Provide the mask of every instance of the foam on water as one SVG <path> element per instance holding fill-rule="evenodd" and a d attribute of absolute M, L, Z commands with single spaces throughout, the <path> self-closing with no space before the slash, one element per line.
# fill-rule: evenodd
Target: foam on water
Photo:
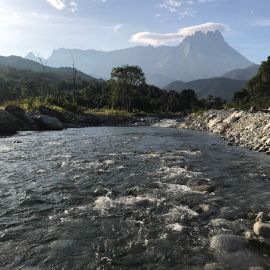
<path fill-rule="evenodd" d="M 114 200 L 107 196 L 102 196 L 97 198 L 94 203 L 94 209 L 99 210 L 107 210 L 111 208 L 115 208 L 119 207 L 124 206 L 128 207 L 136 205 L 141 206 L 139 205 L 144 205 L 156 203 L 161 201 L 163 199 L 154 198 L 156 197 L 152 197 L 149 195 L 145 195 L 147 196 L 136 196 L 138 197 L 130 196 L 126 196 L 115 199 Z"/>
<path fill-rule="evenodd" d="M 169 224 L 165 227 L 168 229 L 173 231 L 182 232 L 185 227 L 179 224 L 180 223 L 175 223 L 173 224 Z"/>
<path fill-rule="evenodd" d="M 176 221 L 183 220 L 189 220 L 199 215 L 198 214 L 196 211 L 195 211 L 191 209 L 187 206 L 181 205 L 177 206 L 175 206 L 171 209 L 170 209 L 168 213 L 163 216 L 169 221 L 169 223 Z"/>
<path fill-rule="evenodd" d="M 190 187 L 186 186 L 187 185 L 172 184 L 168 184 L 166 185 L 167 187 L 167 192 L 176 193 L 191 193 L 193 192 Z"/>
<path fill-rule="evenodd" d="M 165 120 L 161 120 L 161 121 L 154 124 L 152 125 L 155 127 L 171 128 L 175 128 L 177 125 L 177 120 L 167 119 L 163 119 Z"/>

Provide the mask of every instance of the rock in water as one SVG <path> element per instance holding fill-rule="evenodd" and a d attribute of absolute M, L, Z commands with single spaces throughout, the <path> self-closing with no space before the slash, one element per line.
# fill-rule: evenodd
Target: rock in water
<path fill-rule="evenodd" d="M 46 115 L 52 117 L 54 117 L 58 119 L 62 122 L 66 122 L 66 118 L 65 118 L 64 114 L 63 114 L 60 112 L 49 108 L 45 106 L 41 106 L 38 108 L 38 112 L 42 115 Z"/>
<path fill-rule="evenodd" d="M 20 107 L 13 105 L 8 105 L 5 107 L 5 111 L 22 120 L 25 120 L 25 111 Z"/>
<path fill-rule="evenodd" d="M 260 221 L 259 221 L 254 224 L 253 229 L 256 235 L 261 236 L 265 238 L 270 238 L 270 224 L 268 223 L 264 223 Z"/>
<path fill-rule="evenodd" d="M 25 128 L 25 124 L 21 121 L 11 114 L 3 110 L 0 110 L 0 135 L 7 135 L 14 134 L 18 131 L 26 129 Z"/>
<path fill-rule="evenodd" d="M 217 235 L 215 236 L 211 239 L 210 248 L 214 250 L 215 250 L 216 253 L 225 255 L 230 253 L 245 249 L 247 248 L 247 244 L 245 240 L 242 237 L 234 235 L 226 235 L 220 234 L 222 235 Z"/>
<path fill-rule="evenodd" d="M 215 191 L 215 187 L 214 186 L 209 184 L 209 185 L 207 184 L 205 185 L 201 185 L 193 186 L 190 188 L 194 191 L 201 192 L 206 192 L 210 193 Z"/>
<path fill-rule="evenodd" d="M 252 267 L 263 267 L 267 265 L 267 261 L 266 260 L 250 250 L 248 244 L 241 236 L 220 234 L 213 237 L 210 244 L 210 248 L 214 251 L 215 256 L 222 265 L 226 266 L 225 269 L 249 269 Z"/>
<path fill-rule="evenodd" d="M 41 115 L 39 116 L 35 116 L 35 118 L 34 119 L 41 131 L 42 130 L 63 130 L 64 126 L 62 122 L 60 122 L 57 118 L 48 116 L 46 115 Z"/>

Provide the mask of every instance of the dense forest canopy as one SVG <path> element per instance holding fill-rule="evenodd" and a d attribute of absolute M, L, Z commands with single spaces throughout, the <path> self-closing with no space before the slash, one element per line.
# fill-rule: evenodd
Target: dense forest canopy
<path fill-rule="evenodd" d="M 251 106 L 256 106 L 262 109 L 270 107 L 270 55 L 267 60 L 268 61 L 263 61 L 256 75 L 247 83 L 247 87 L 235 93 L 233 99 L 233 105 L 246 109 Z"/>
<path fill-rule="evenodd" d="M 54 72 L 38 72 L 26 70 L 17 70 L 13 68 L 3 69 L 0 68 L 0 104 L 7 103 L 11 101 L 30 101 L 37 98 L 47 104 L 56 105 L 68 110 L 75 110 L 79 107 L 90 109 L 95 109 L 108 108 L 126 110 L 129 112 L 167 113 L 188 112 L 201 109 L 218 108 L 222 108 L 224 103 L 221 99 L 210 96 L 207 100 L 198 100 L 194 91 L 190 89 L 186 89 L 180 93 L 173 91 L 162 90 L 155 86 L 146 84 L 144 73 L 139 66 L 125 66 L 114 68 L 111 74 L 111 79 L 107 81 L 97 80 L 86 80 L 79 75 L 74 79 L 72 75 L 64 77 Z M 74 84 L 76 90 L 74 93 Z"/>

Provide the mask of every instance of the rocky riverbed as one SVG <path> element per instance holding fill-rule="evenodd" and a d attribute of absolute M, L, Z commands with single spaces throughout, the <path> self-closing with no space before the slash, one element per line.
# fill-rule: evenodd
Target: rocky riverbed
<path fill-rule="evenodd" d="M 220 134 L 224 139 L 228 140 L 228 145 L 237 145 L 261 152 L 264 152 L 269 155 L 270 153 L 270 113 L 262 112 L 249 112 L 234 110 L 211 110 L 200 114 L 192 114 L 186 117 L 177 127 L 212 132 L 216 134 Z"/>

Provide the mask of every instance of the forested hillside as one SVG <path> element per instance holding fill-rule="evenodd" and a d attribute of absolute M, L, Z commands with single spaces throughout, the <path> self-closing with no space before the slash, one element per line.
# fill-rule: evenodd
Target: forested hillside
<path fill-rule="evenodd" d="M 252 106 L 256 106 L 261 109 L 270 108 L 270 55 L 267 60 L 263 61 L 256 75 L 247 83 L 247 87 L 242 89 L 235 94 L 233 100 L 233 105 L 246 109 Z"/>

